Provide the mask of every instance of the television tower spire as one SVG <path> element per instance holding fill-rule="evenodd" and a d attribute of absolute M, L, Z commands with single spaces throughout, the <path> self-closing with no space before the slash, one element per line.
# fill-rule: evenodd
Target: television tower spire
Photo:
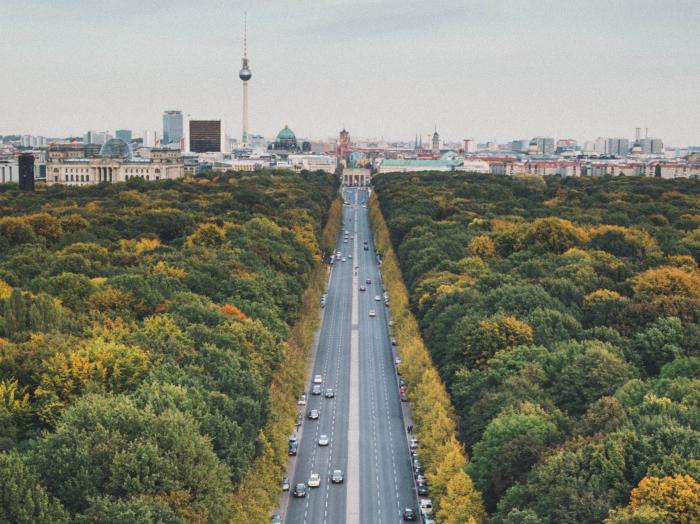
<path fill-rule="evenodd" d="M 253 77 L 248 64 L 247 47 L 247 12 L 244 15 L 244 52 L 242 60 L 242 66 L 239 72 L 239 77 L 243 82 L 243 100 L 242 123 L 242 139 L 243 145 L 247 145 L 248 141 L 248 81 Z"/>

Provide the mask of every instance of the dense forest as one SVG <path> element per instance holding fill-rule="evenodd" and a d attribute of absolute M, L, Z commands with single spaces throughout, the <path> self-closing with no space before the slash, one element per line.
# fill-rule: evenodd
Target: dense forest
<path fill-rule="evenodd" d="M 700 522 L 700 211 L 700 182 L 636 178 L 574 178 L 427 173 L 379 175 L 374 181 L 380 203 L 424 339 L 447 387 L 458 415 L 458 435 L 471 455 L 466 471 L 482 494 L 493 523 L 653 523 Z"/>
<path fill-rule="evenodd" d="M 229 174 L 182 181 L 140 182 L 81 188 L 51 187 L 29 194 L 6 188 L 0 196 L 0 522 L 138 522 L 143 523 L 226 522 L 232 518 L 232 493 L 263 446 L 259 436 L 271 413 L 269 386 L 286 350 L 285 339 L 299 316 L 304 292 L 319 259 L 322 228 L 337 190 L 337 177 L 321 174 Z"/>

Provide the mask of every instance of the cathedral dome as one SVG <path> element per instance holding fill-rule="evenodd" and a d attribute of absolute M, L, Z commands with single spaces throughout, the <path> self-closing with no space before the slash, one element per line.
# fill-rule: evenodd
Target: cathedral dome
<path fill-rule="evenodd" d="M 291 129 L 290 130 L 286 124 L 285 126 L 277 135 L 276 140 L 278 141 L 289 140 L 296 140 L 296 137 L 294 133 Z"/>

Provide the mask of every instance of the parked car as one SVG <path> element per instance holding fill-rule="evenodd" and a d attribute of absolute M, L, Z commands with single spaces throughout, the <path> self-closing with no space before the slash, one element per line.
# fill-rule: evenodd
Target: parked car
<path fill-rule="evenodd" d="M 344 483 L 344 478 L 342 470 L 338 469 L 334 470 L 331 477 L 331 482 L 334 484 Z"/>
<path fill-rule="evenodd" d="M 298 405 L 306 405 L 307 402 L 307 398 L 306 393 L 303 393 L 299 399 L 298 401 Z"/>
<path fill-rule="evenodd" d="M 415 521 L 418 519 L 414 510 L 410 508 L 406 508 L 405 510 L 404 508 L 403 514 L 402 516 L 404 521 Z"/>
<path fill-rule="evenodd" d="M 296 456 L 297 455 L 298 445 L 296 438 L 293 437 L 289 439 L 288 444 L 288 455 L 292 456 Z"/>
<path fill-rule="evenodd" d="M 417 494 L 420 496 L 426 496 L 430 493 L 426 485 L 421 483 L 417 485 Z"/>
<path fill-rule="evenodd" d="M 282 491 L 289 491 L 290 487 L 290 483 L 288 477 L 284 476 L 282 480 Z"/>
<path fill-rule="evenodd" d="M 303 483 L 298 483 L 295 487 L 293 491 L 293 496 L 298 498 L 301 497 L 306 497 L 307 495 L 307 489 L 305 484 Z"/>
<path fill-rule="evenodd" d="M 278 514 L 273 514 L 271 517 L 270 523 L 273 524 L 282 524 L 282 520 L 280 515 Z"/>
<path fill-rule="evenodd" d="M 393 336 L 391 339 L 391 345 L 393 346 L 397 346 L 397 342 L 395 338 Z"/>

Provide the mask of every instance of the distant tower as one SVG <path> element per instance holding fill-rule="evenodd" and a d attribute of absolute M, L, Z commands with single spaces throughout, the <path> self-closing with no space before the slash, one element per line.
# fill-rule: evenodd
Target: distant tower
<path fill-rule="evenodd" d="M 247 13 L 244 19 L 244 54 L 242 60 L 242 67 L 239 72 L 239 77 L 243 82 L 243 102 L 242 125 L 242 141 L 245 146 L 248 142 L 248 81 L 251 79 L 252 75 L 248 65 L 247 48 Z"/>
<path fill-rule="evenodd" d="M 439 133 L 438 135 L 436 128 L 432 138 L 432 151 L 433 157 L 438 158 L 440 155 L 440 144 Z"/>

